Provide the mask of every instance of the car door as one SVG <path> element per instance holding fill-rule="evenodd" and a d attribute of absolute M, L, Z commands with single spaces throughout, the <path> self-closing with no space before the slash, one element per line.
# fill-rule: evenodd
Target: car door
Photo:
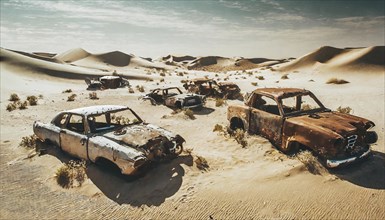
<path fill-rule="evenodd" d="M 250 117 L 250 121 L 249 125 L 250 125 L 249 131 L 253 133 L 259 134 L 264 137 L 268 139 L 276 145 L 280 145 L 281 141 L 283 121 L 283 117 L 281 116 L 279 111 L 277 102 L 273 99 L 269 97 L 264 96 L 255 98 L 262 98 L 263 105 L 258 105 L 257 103 L 262 104 L 258 100 L 255 100 L 251 109 Z"/>
<path fill-rule="evenodd" d="M 83 159 L 87 159 L 87 145 L 88 139 L 86 133 L 85 135 L 84 122 L 84 116 L 73 114 L 71 114 L 69 119 L 65 127 L 61 129 L 60 134 L 60 145 L 63 151 L 64 151 L 76 157 Z"/>

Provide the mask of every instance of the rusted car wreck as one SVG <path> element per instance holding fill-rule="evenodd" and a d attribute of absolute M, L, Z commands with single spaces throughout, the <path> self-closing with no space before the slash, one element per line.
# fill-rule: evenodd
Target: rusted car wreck
<path fill-rule="evenodd" d="M 157 88 L 153 90 L 149 93 L 140 98 L 146 100 L 150 100 L 153 105 L 159 104 L 163 104 L 167 106 L 172 108 L 185 109 L 199 109 L 203 107 L 205 99 L 205 95 L 190 94 L 185 94 L 177 87 L 165 87 L 161 88 Z"/>
<path fill-rule="evenodd" d="M 102 105 L 100 106 L 92 106 L 65 111 L 58 113 L 50 123 L 43 123 L 35 120 L 33 127 L 34 133 L 43 141 L 47 141 L 59 147 L 64 151 L 78 158 L 85 159 L 95 163 L 109 164 L 113 164 L 120 169 L 121 173 L 127 175 L 134 174 L 145 165 L 151 162 L 165 160 L 175 158 L 184 150 L 182 145 L 185 141 L 180 135 L 176 135 L 160 127 L 143 122 L 141 118 L 129 107 L 116 105 Z"/>
<path fill-rule="evenodd" d="M 370 154 L 370 144 L 377 142 L 377 133 L 369 130 L 375 125 L 372 121 L 359 117 L 348 114 L 332 111 L 328 109 L 308 90 L 292 88 L 262 88 L 254 90 L 249 96 L 245 98 L 245 105 L 234 105 L 228 107 L 228 119 L 230 123 L 230 130 L 243 129 L 252 134 L 258 134 L 268 139 L 279 149 L 285 153 L 294 152 L 300 148 L 307 148 L 318 154 L 327 167 L 331 168 L 356 161 L 366 157 Z"/>
<path fill-rule="evenodd" d="M 87 85 L 88 85 L 87 90 L 93 90 L 112 89 L 120 88 L 124 87 L 129 86 L 129 81 L 126 79 L 120 76 L 102 76 L 101 78 L 95 79 L 86 78 L 85 81 Z"/>
<path fill-rule="evenodd" d="M 240 93 L 240 89 L 235 83 L 229 82 L 216 82 L 216 81 L 212 79 L 202 78 L 198 78 L 187 81 L 183 86 L 186 90 L 190 92 L 208 96 L 211 97 L 215 97 L 231 99 L 237 99 L 243 97 Z"/>

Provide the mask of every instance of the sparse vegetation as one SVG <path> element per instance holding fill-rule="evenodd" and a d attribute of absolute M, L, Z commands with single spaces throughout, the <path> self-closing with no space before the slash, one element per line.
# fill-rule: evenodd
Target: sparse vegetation
<path fill-rule="evenodd" d="M 72 89 L 67 89 L 62 92 L 63 93 L 72 93 Z"/>
<path fill-rule="evenodd" d="M 177 74 L 175 75 L 180 76 L 184 76 L 184 73 L 182 72 L 177 72 Z"/>
<path fill-rule="evenodd" d="M 209 168 L 209 165 L 207 161 L 204 157 L 200 156 L 196 156 L 196 159 L 194 161 L 198 169 L 202 170 L 206 170 L 205 171 Z"/>
<path fill-rule="evenodd" d="M 349 82 L 343 79 L 333 78 L 329 79 L 326 83 L 327 84 L 344 84 L 349 83 Z"/>
<path fill-rule="evenodd" d="M 183 152 L 189 155 L 191 155 L 193 151 L 193 148 L 185 148 L 184 147 Z"/>
<path fill-rule="evenodd" d="M 133 88 L 131 87 L 129 87 L 128 90 L 129 93 L 135 93 Z"/>
<path fill-rule="evenodd" d="M 302 104 L 301 109 L 301 110 L 305 111 L 313 109 L 313 107 L 311 105 L 307 104 Z"/>
<path fill-rule="evenodd" d="M 34 96 L 29 96 L 28 95 L 27 100 L 31 106 L 37 105 L 38 99 L 38 97 Z"/>
<path fill-rule="evenodd" d="M 245 131 L 242 129 L 236 129 L 234 133 L 233 134 L 234 139 L 236 140 L 238 144 L 239 144 L 244 148 L 248 145 L 247 140 L 244 138 L 246 138 Z"/>
<path fill-rule="evenodd" d="M 251 82 L 251 85 L 256 86 L 258 86 L 258 82 Z"/>
<path fill-rule="evenodd" d="M 288 76 L 288 74 L 285 74 L 281 76 L 281 79 L 289 79 Z"/>
<path fill-rule="evenodd" d="M 12 93 L 10 96 L 9 101 L 11 101 L 15 102 L 20 100 L 19 96 L 15 93 Z"/>
<path fill-rule="evenodd" d="M 25 101 L 23 102 L 17 102 L 18 108 L 21 110 L 27 109 L 28 103 L 29 102 Z"/>
<path fill-rule="evenodd" d="M 44 97 L 41 93 L 38 97 L 39 99 L 43 99 Z"/>
<path fill-rule="evenodd" d="M 264 76 L 257 76 L 255 77 L 259 80 L 264 80 L 265 79 Z"/>
<path fill-rule="evenodd" d="M 165 77 L 166 75 L 163 71 L 162 73 L 161 71 L 160 76 Z"/>
<path fill-rule="evenodd" d="M 67 102 L 74 101 L 76 96 L 78 95 L 75 94 L 73 94 L 69 96 L 68 95 Z"/>
<path fill-rule="evenodd" d="M 71 160 L 58 169 L 55 174 L 55 178 L 57 182 L 61 187 L 66 188 L 70 188 L 75 186 L 75 183 L 77 183 L 77 186 L 81 186 L 84 182 L 86 178 L 86 172 L 85 174 L 86 165 L 85 161 L 77 161 Z"/>
<path fill-rule="evenodd" d="M 96 92 L 92 92 L 90 93 L 89 94 L 89 98 L 92 100 L 97 100 L 100 98 L 98 97 Z"/>
<path fill-rule="evenodd" d="M 17 104 L 15 103 L 9 103 L 6 108 L 7 111 L 12 111 L 17 109 Z"/>
<path fill-rule="evenodd" d="M 313 174 L 321 174 L 321 171 L 325 170 L 325 169 L 315 156 L 312 153 L 312 152 L 305 150 L 307 151 L 302 151 L 297 154 L 296 155 L 296 156 L 305 166 L 308 171 Z"/>
<path fill-rule="evenodd" d="M 194 112 L 193 111 L 189 109 L 185 109 L 183 112 L 185 113 L 183 114 L 187 116 L 191 119 L 195 119 Z"/>
<path fill-rule="evenodd" d="M 166 80 L 163 78 L 159 80 L 161 81 L 159 82 L 164 82 Z"/>
<path fill-rule="evenodd" d="M 22 139 L 20 143 L 19 142 L 19 147 L 21 147 L 29 149 L 36 149 L 36 145 L 37 137 L 36 135 L 32 135 L 28 136 L 22 137 Z"/>
<path fill-rule="evenodd" d="M 226 100 L 222 98 L 217 98 L 215 101 L 215 105 L 216 107 L 220 107 L 226 104 Z"/>
<path fill-rule="evenodd" d="M 353 109 L 348 106 L 349 107 L 343 107 L 339 106 L 336 110 L 341 113 L 343 113 L 350 114 L 350 113 L 352 110 Z"/>
<path fill-rule="evenodd" d="M 141 85 L 137 85 L 136 87 L 138 91 L 142 93 L 146 91 L 145 90 L 143 86 Z"/>

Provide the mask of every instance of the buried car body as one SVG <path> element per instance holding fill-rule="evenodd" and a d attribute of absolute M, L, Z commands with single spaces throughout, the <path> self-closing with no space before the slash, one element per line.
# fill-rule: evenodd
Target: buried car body
<path fill-rule="evenodd" d="M 331 168 L 350 163 L 370 155 L 370 144 L 377 142 L 377 133 L 369 130 L 375 125 L 372 121 L 359 117 L 348 114 L 332 111 L 324 107 L 322 103 L 309 90 L 290 88 L 263 88 L 254 90 L 249 96 L 245 98 L 245 105 L 236 105 L 228 107 L 228 117 L 231 129 L 244 129 L 250 133 L 259 134 L 267 138 L 279 149 L 284 153 L 295 152 L 300 147 L 310 149 L 322 158 L 327 167 Z"/>
<path fill-rule="evenodd" d="M 192 94 L 192 93 L 187 94 L 183 94 L 183 92 L 177 87 L 165 87 L 163 88 L 157 88 L 153 90 L 149 93 L 142 97 L 140 97 L 144 100 L 150 100 L 153 105 L 160 103 L 172 108 L 187 109 L 197 109 L 202 108 L 205 101 L 205 96 L 203 95 Z"/>
<path fill-rule="evenodd" d="M 41 140 L 50 142 L 58 146 L 64 151 L 76 157 L 89 160 L 96 163 L 113 163 L 119 168 L 122 174 L 134 174 L 144 165 L 150 162 L 173 158 L 179 155 L 183 149 L 182 143 L 186 141 L 180 136 L 157 126 L 143 122 L 141 118 L 131 109 L 125 106 L 113 105 L 102 105 L 80 108 L 61 112 L 49 123 L 43 123 L 35 120 L 33 127 L 34 132 Z"/>

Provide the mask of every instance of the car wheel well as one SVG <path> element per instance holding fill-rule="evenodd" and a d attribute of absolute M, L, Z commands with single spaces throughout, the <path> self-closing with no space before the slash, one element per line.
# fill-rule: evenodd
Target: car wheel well
<path fill-rule="evenodd" d="M 233 130 L 240 129 L 244 130 L 245 128 L 244 129 L 244 124 L 242 120 L 243 119 L 237 118 L 239 117 L 235 117 L 231 119 L 230 122 L 230 129 Z"/>
<path fill-rule="evenodd" d="M 100 167 L 104 170 L 114 173 L 121 173 L 121 170 L 115 163 L 108 159 L 103 157 L 97 157 L 95 160 L 95 164 L 100 165 Z"/>
<path fill-rule="evenodd" d="M 175 107 L 179 109 L 183 108 L 182 107 L 182 105 L 181 101 L 177 101 L 176 103 L 175 101 Z"/>

